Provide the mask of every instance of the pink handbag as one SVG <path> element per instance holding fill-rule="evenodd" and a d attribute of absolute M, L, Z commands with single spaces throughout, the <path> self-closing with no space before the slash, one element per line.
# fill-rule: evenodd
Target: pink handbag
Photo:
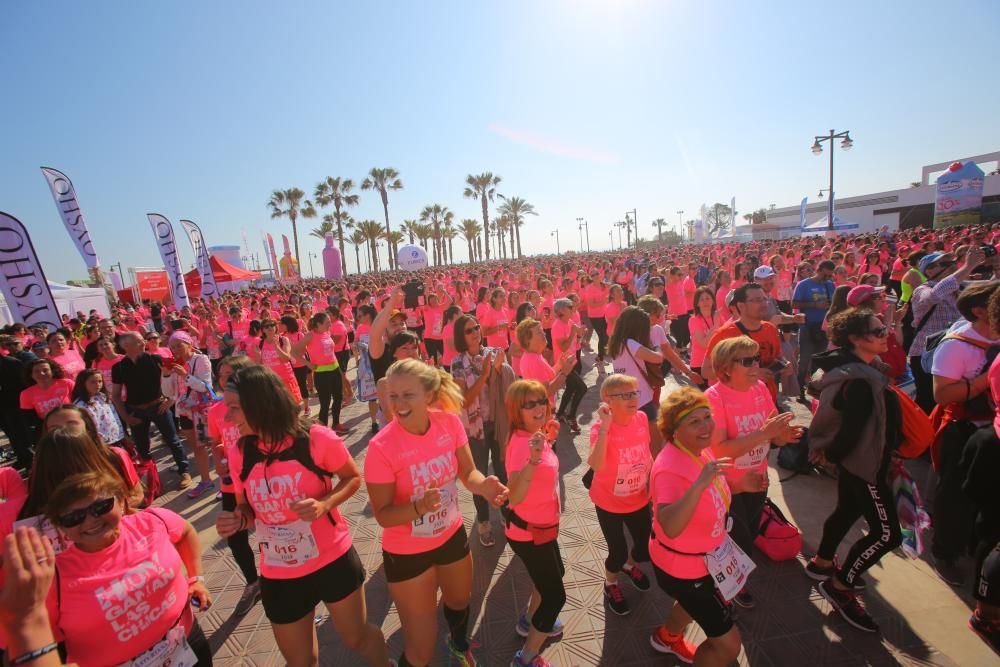
<path fill-rule="evenodd" d="M 769 558 L 774 561 L 782 561 L 794 559 L 800 553 L 802 542 L 801 534 L 797 527 L 790 523 L 777 506 L 772 503 L 770 499 L 766 499 L 761 518 L 759 533 L 754 542 L 755 546 Z"/>

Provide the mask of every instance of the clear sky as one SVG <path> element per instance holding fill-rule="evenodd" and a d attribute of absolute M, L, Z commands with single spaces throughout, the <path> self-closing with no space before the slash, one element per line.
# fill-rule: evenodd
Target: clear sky
<path fill-rule="evenodd" d="M 610 224 L 635 207 L 645 237 L 658 216 L 675 225 L 679 209 L 689 217 L 702 205 L 735 197 L 740 214 L 771 204 L 790 206 L 827 184 L 827 160 L 809 152 L 815 134 L 850 129 L 855 149 L 836 152 L 839 197 L 902 187 L 919 178 L 921 165 L 1000 149 L 1000 90 L 988 55 L 1000 29 L 1000 2 L 969 0 L 951 10 L 942 2 L 701 2 L 618 0 L 533 0 L 492 2 L 61 2 L 41 0 L 0 4 L 0 128 L 0 209 L 19 218 L 31 231 L 50 280 L 84 277 L 85 267 L 61 224 L 39 166 L 54 166 L 72 177 L 102 265 L 160 265 L 146 213 L 159 212 L 173 220 L 185 267 L 194 261 L 177 219 L 198 221 L 209 245 L 240 243 L 245 228 L 252 252 L 261 252 L 260 230 L 291 233 L 287 220 L 271 221 L 266 206 L 271 190 L 296 186 L 308 192 L 325 176 L 351 177 L 358 185 L 371 166 L 399 169 L 406 189 L 389 194 L 393 227 L 435 202 L 452 208 L 458 219 L 481 216 L 478 202 L 461 198 L 466 174 L 490 171 L 503 177 L 500 193 L 526 198 L 539 212 L 521 233 L 526 252 L 555 252 L 552 230 L 560 230 L 561 249 L 580 248 L 576 217 L 589 220 L 591 247 L 608 248 Z M 383 220 L 379 196 L 363 191 L 354 218 Z M 307 235 L 317 220 L 299 221 L 303 271 L 308 275 L 307 251 L 319 252 L 322 242 Z M 465 261 L 465 242 L 457 242 L 456 256 Z"/>

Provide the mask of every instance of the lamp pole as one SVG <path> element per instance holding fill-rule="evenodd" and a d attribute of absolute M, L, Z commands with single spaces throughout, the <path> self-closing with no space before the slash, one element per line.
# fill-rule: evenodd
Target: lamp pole
<path fill-rule="evenodd" d="M 580 235 L 580 252 L 582 253 L 584 248 L 583 241 L 583 228 L 582 224 L 578 224 L 578 228 Z M 578 218 L 577 220 L 582 222 L 582 218 Z"/>
<path fill-rule="evenodd" d="M 557 247 L 557 255 L 561 255 L 559 236 L 559 231 L 560 230 L 556 229 L 551 232 L 550 236 L 554 235 L 556 239 Z"/>
<path fill-rule="evenodd" d="M 580 217 L 576 219 L 580 226 L 580 229 L 585 231 L 586 235 L 587 244 L 587 252 L 590 252 L 589 233 L 589 224 L 584 218 Z M 581 252 L 583 248 L 582 241 L 581 244 Z"/>
<path fill-rule="evenodd" d="M 313 258 L 318 256 L 314 252 L 310 251 L 308 253 L 310 269 L 310 276 L 315 279 L 315 274 L 313 266 Z"/>
<path fill-rule="evenodd" d="M 613 239 L 613 229 L 609 229 L 609 236 L 611 248 L 611 250 L 614 250 Z"/>
<path fill-rule="evenodd" d="M 678 210 L 677 213 L 679 217 L 679 223 L 678 230 L 679 234 L 683 235 L 683 215 L 684 211 L 682 210 Z"/>
<path fill-rule="evenodd" d="M 834 223 L 834 153 L 832 143 L 835 139 L 842 139 L 841 146 L 843 150 L 850 150 L 853 144 L 848 131 L 837 132 L 832 128 L 828 135 L 819 136 L 815 136 L 815 141 L 811 148 L 812 152 L 817 156 L 823 152 L 822 143 L 830 141 L 829 175 L 829 179 L 828 224 L 828 229 L 833 231 Z"/>

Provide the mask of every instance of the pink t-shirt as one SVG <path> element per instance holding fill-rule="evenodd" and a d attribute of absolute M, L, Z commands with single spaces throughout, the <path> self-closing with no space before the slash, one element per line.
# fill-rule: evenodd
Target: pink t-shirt
<path fill-rule="evenodd" d="M 717 425 L 726 424 L 726 439 L 732 439 L 760 431 L 769 416 L 776 412 L 776 406 L 766 385 L 759 380 L 749 391 L 743 392 L 735 390 L 720 382 L 716 383 L 705 392 L 708 399 L 713 417 Z M 725 470 L 726 479 L 733 483 L 752 470 L 766 474 L 768 465 L 767 458 L 771 443 L 765 443 L 736 458 L 732 467 Z M 720 452 L 713 448 L 714 455 L 721 456 Z"/>
<path fill-rule="evenodd" d="M 545 359 L 542 355 L 538 353 L 524 352 L 521 357 L 520 366 L 520 375 L 523 379 L 530 380 L 536 380 L 547 386 L 556 377 L 556 373 L 554 369 Z M 554 405 L 554 395 L 550 397 Z"/>
<path fill-rule="evenodd" d="M 104 387 L 108 388 L 112 387 L 111 369 L 114 364 L 124 358 L 124 355 L 119 355 L 110 360 L 103 357 L 99 358 L 94 364 L 94 368 L 100 370 L 102 374 L 104 383 Z"/>
<path fill-rule="evenodd" d="M 556 357 L 560 357 L 567 352 L 574 355 L 579 348 L 579 343 L 576 336 L 572 335 L 572 320 L 565 321 L 558 319 L 554 319 L 551 330 L 552 334 L 553 347 Z M 570 338 L 565 348 L 559 348 L 559 341 Z"/>
<path fill-rule="evenodd" d="M 426 515 L 407 524 L 385 528 L 383 532 L 383 549 L 390 553 L 404 555 L 428 552 L 444 544 L 462 524 L 462 516 L 458 502 L 458 460 L 455 452 L 468 444 L 468 438 L 460 418 L 455 414 L 432 410 L 428 413 L 430 422 L 429 430 L 422 435 L 408 433 L 395 418 L 369 441 L 368 450 L 364 465 L 364 478 L 368 484 L 394 484 L 392 505 L 408 504 L 422 497 L 433 481 L 441 491 L 441 507 L 436 513 Z"/>
<path fill-rule="evenodd" d="M 697 285 L 694 279 L 690 276 L 686 276 L 682 282 L 684 290 L 685 300 L 685 305 L 688 312 L 694 309 L 694 295 L 697 289 Z"/>
<path fill-rule="evenodd" d="M 541 456 L 541 463 L 536 465 L 528 491 L 521 503 L 510 507 L 527 523 L 540 526 L 550 526 L 558 523 L 561 510 L 559 492 L 559 460 L 552 450 L 550 442 L 546 441 Z M 516 430 L 511 435 L 506 451 L 506 466 L 509 476 L 525 468 L 531 455 L 529 442 L 532 434 L 522 430 Z M 532 537 L 529 531 L 511 524 L 504 529 L 508 539 L 518 541 L 531 541 Z"/>
<path fill-rule="evenodd" d="M 207 412 L 207 432 L 212 441 L 222 443 L 229 470 L 230 483 L 221 482 L 222 491 L 228 493 L 234 493 L 234 486 L 231 479 L 241 472 L 233 469 L 231 464 L 234 455 L 239 456 L 237 445 L 240 436 L 238 427 L 230 422 L 225 418 L 227 409 L 224 403 L 220 401 L 212 405 Z"/>
<path fill-rule="evenodd" d="M 704 363 L 706 347 L 698 341 L 696 334 L 705 334 L 715 323 L 715 315 L 713 312 L 712 317 L 706 318 L 698 314 L 692 315 L 689 320 L 688 325 L 691 336 L 691 347 L 690 366 L 696 368 L 701 368 Z"/>
<path fill-rule="evenodd" d="M 683 279 L 672 283 L 668 281 L 665 287 L 665 291 L 668 299 L 667 312 L 670 315 L 682 315 L 688 313 L 687 298 Z"/>
<path fill-rule="evenodd" d="M 84 361 L 79 352 L 73 349 L 68 349 L 58 356 L 51 356 L 52 361 L 58 363 L 63 370 L 67 378 L 74 380 L 79 373 L 86 368 Z"/>
<path fill-rule="evenodd" d="M 183 625 L 186 635 L 192 626 L 193 616 L 188 597 L 187 576 L 175 543 L 181 540 L 186 521 L 174 512 L 159 507 L 121 517 L 119 538 L 110 546 L 96 553 L 85 552 L 72 545 L 56 557 L 59 577 L 53 587 L 58 586 L 59 616 L 53 623 L 64 631 L 69 663 L 84 665 L 116 665 L 131 660 L 157 644 L 175 625 Z"/>
<path fill-rule="evenodd" d="M 443 335 L 443 327 L 442 323 L 443 319 L 444 307 L 441 306 L 433 307 L 428 306 L 424 308 L 424 315 L 425 327 L 424 336 L 426 339 L 441 340 Z"/>
<path fill-rule="evenodd" d="M 607 306 L 608 296 L 608 288 L 601 284 L 597 283 L 590 283 L 582 292 L 581 297 L 585 300 L 587 313 L 590 318 L 598 318 L 605 317 L 605 310 Z M 595 301 L 598 305 L 592 305 Z"/>
<path fill-rule="evenodd" d="M 442 339 L 444 342 L 444 351 L 442 359 L 442 365 L 449 367 L 458 354 L 454 346 L 454 320 L 444 326 L 442 332 Z"/>
<path fill-rule="evenodd" d="M 1000 405 L 1000 377 L 1000 355 L 992 363 L 988 371 L 988 377 L 991 394 L 995 404 Z M 993 422 L 996 433 L 1000 438 L 1000 411 L 997 411 Z"/>
<path fill-rule="evenodd" d="M 130 488 L 135 486 L 140 480 L 132 460 L 128 453 L 123 448 L 111 446 L 109 448 L 120 460 L 125 476 Z"/>
<path fill-rule="evenodd" d="M 329 331 L 321 333 L 314 331 L 311 334 L 311 338 L 306 347 L 310 362 L 318 366 L 330 365 L 337 362 L 335 354 L 335 345 Z"/>
<path fill-rule="evenodd" d="M 22 391 L 19 397 L 19 404 L 21 409 L 34 409 L 39 418 L 44 419 L 49 411 L 65 403 L 70 403 L 70 397 L 74 384 L 69 378 L 56 379 L 48 389 L 43 389 L 37 384 L 28 387 Z"/>
<path fill-rule="evenodd" d="M 608 326 L 609 335 L 613 329 L 613 325 L 624 308 L 628 304 L 615 302 L 612 301 L 607 304 L 604 315 Z"/>
<path fill-rule="evenodd" d="M 486 335 L 487 346 L 494 347 L 506 350 L 509 345 L 509 335 L 508 327 L 509 321 L 505 309 L 498 310 L 488 306 L 483 312 L 483 316 L 480 323 L 484 329 L 499 326 L 502 328 L 497 332 Z"/>
<path fill-rule="evenodd" d="M 299 500 L 307 498 L 321 499 L 330 492 L 332 485 L 331 477 L 321 477 L 295 460 L 276 460 L 267 465 L 262 460 L 250 470 L 246 480 L 239 479 L 243 466 L 242 452 L 236 447 L 228 458 L 236 494 L 243 492 L 256 517 L 256 534 L 261 553 L 261 575 L 273 579 L 288 579 L 299 578 L 316 571 L 337 559 L 351 548 L 352 544 L 348 525 L 336 508 L 313 522 L 301 521 L 291 506 Z M 333 474 L 351 458 L 342 440 L 328 427 L 313 424 L 309 431 L 310 451 L 314 462 L 320 469 Z M 287 439 L 275 447 L 258 441 L 258 448 L 264 451 L 280 452 L 292 446 L 292 438 Z"/>
<path fill-rule="evenodd" d="M 348 334 L 348 329 L 345 323 L 336 319 L 332 321 L 329 333 L 334 339 L 334 346 L 335 352 L 340 352 L 345 350 L 349 347 Z"/>
<path fill-rule="evenodd" d="M 653 530 L 650 540 L 650 556 L 654 564 L 665 572 L 677 578 L 694 579 L 705 577 L 708 573 L 703 556 L 685 554 L 704 554 L 720 546 L 726 537 L 726 518 L 728 511 L 728 502 L 715 483 L 711 484 L 702 492 L 690 521 L 676 538 L 667 538 L 655 516 L 659 505 L 675 503 L 682 498 L 700 474 L 703 463 L 715 459 L 708 448 L 696 455 L 701 461 L 701 465 L 671 443 L 667 443 L 657 457 L 653 465 L 650 484 L 654 511 Z M 717 477 L 726 494 L 730 493 L 725 481 Z M 684 554 L 668 550 L 664 544 Z"/>
<path fill-rule="evenodd" d="M 604 465 L 601 470 L 596 470 L 589 492 L 592 500 L 596 506 L 609 512 L 622 514 L 634 512 L 649 504 L 650 496 L 648 482 L 653 461 L 650 451 L 650 435 L 647 415 L 638 410 L 627 426 L 612 422 L 607 435 Z M 598 418 L 591 428 L 590 445 L 592 450 L 596 443 L 602 422 Z"/>
<path fill-rule="evenodd" d="M 12 466 L 0 468 L 0 538 L 4 537 L 11 532 L 14 523 L 28 495 L 28 488 L 26 483 Z"/>

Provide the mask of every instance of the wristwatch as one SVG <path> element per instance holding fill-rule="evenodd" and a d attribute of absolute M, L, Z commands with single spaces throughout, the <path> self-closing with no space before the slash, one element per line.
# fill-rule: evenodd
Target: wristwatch
<path fill-rule="evenodd" d="M 205 577 L 201 575 L 194 576 L 189 577 L 187 582 L 190 586 L 195 583 L 205 583 Z"/>

